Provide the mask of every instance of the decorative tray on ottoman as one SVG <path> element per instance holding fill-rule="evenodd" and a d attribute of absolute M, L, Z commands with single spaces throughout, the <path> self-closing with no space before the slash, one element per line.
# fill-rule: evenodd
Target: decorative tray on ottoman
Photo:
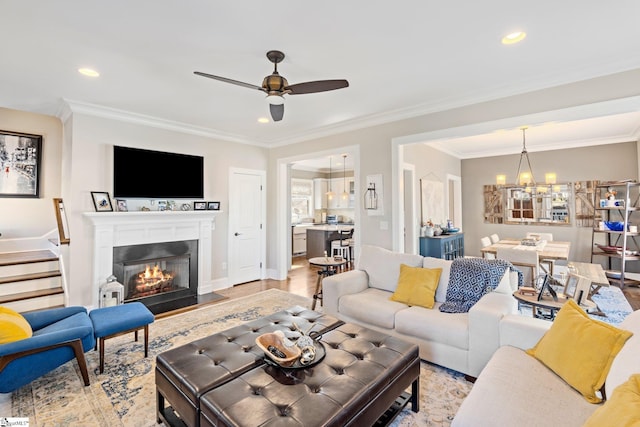
<path fill-rule="evenodd" d="M 262 349 L 265 354 L 264 361 L 268 364 L 275 367 L 287 369 L 304 369 L 315 365 L 324 359 L 326 352 L 323 344 L 319 341 L 311 340 L 315 356 L 308 362 L 303 362 L 305 349 L 301 349 L 296 345 L 285 345 L 286 339 L 283 334 L 273 333 L 267 333 L 256 338 L 256 344 Z"/>

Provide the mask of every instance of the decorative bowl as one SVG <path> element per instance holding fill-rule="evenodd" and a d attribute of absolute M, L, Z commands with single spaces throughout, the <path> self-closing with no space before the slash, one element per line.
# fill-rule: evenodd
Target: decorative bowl
<path fill-rule="evenodd" d="M 454 227 L 450 228 L 447 228 L 443 229 L 443 233 L 448 234 L 454 234 L 459 232 L 460 230 L 460 228 Z"/>
<path fill-rule="evenodd" d="M 610 246 L 606 245 L 596 244 L 596 246 L 604 252 L 607 253 L 614 254 L 622 250 L 622 247 L 618 246 Z"/>
<path fill-rule="evenodd" d="M 293 365 L 298 360 L 301 355 L 301 350 L 297 345 L 288 346 L 283 343 L 282 335 L 274 333 L 267 333 L 261 335 L 256 338 L 256 343 L 270 359 L 279 365 L 285 367 Z"/>
<path fill-rule="evenodd" d="M 623 231 L 624 229 L 624 222 L 612 221 L 604 221 L 604 223 L 607 229 L 611 231 Z"/>

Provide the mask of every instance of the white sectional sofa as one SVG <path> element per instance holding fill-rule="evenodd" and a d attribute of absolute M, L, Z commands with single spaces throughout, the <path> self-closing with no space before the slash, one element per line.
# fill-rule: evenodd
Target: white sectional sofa
<path fill-rule="evenodd" d="M 324 311 L 345 321 L 352 322 L 417 343 L 420 349 L 420 358 L 466 374 L 472 377 L 477 377 L 500 344 L 500 322 L 504 315 L 517 312 L 517 304 L 511 293 L 517 288 L 517 273 L 505 274 L 499 286 L 492 292 L 485 295 L 466 313 L 443 313 L 438 308 L 446 299 L 449 276 L 452 261 L 410 254 L 396 253 L 379 247 L 363 245 L 356 269 L 325 278 L 323 282 L 323 299 Z M 414 267 L 443 268 L 435 296 L 435 306 L 431 309 L 409 305 L 389 300 L 397 285 L 401 263 Z"/>
<path fill-rule="evenodd" d="M 582 426 L 601 405 L 587 402 L 583 396 L 535 358 L 525 353 L 525 350 L 533 347 L 550 327 L 552 322 L 520 316 L 506 315 L 500 323 L 501 346 L 478 377 L 471 391 L 459 409 L 452 423 L 452 427 L 486 427 L 516 426 L 520 427 L 557 426 L 569 427 Z M 611 399 L 615 388 L 629 379 L 630 375 L 640 373 L 640 311 L 635 311 L 626 318 L 619 327 L 630 331 L 634 334 L 625 344 L 614 360 L 605 382 L 605 390 L 607 398 Z M 636 404 L 630 408 L 620 409 L 635 411 L 636 418 L 640 410 Z M 607 425 L 617 425 L 612 419 Z"/>

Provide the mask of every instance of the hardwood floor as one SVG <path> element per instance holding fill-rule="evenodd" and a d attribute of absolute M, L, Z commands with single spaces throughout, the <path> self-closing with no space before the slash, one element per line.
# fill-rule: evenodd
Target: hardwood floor
<path fill-rule="evenodd" d="M 221 290 L 216 292 L 219 294 L 229 298 L 236 298 L 273 288 L 287 291 L 299 295 L 311 298 L 313 295 L 317 281 L 318 273 L 319 269 L 310 265 L 304 256 L 299 257 L 295 257 L 292 262 L 292 269 L 289 271 L 287 279 L 281 281 L 270 279 L 256 281 L 238 285 L 231 288 Z"/>

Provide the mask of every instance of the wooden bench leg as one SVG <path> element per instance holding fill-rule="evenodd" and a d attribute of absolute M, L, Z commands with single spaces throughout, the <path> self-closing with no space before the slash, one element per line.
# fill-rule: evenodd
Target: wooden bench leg
<path fill-rule="evenodd" d="M 145 358 L 149 357 L 148 356 L 149 337 L 149 329 L 148 325 L 145 325 L 144 327 L 145 341 L 144 345 L 145 351 Z"/>
<path fill-rule="evenodd" d="M 105 341 L 105 337 L 100 337 L 99 340 L 100 363 L 99 372 L 102 374 L 104 370 L 104 351 Z"/>

